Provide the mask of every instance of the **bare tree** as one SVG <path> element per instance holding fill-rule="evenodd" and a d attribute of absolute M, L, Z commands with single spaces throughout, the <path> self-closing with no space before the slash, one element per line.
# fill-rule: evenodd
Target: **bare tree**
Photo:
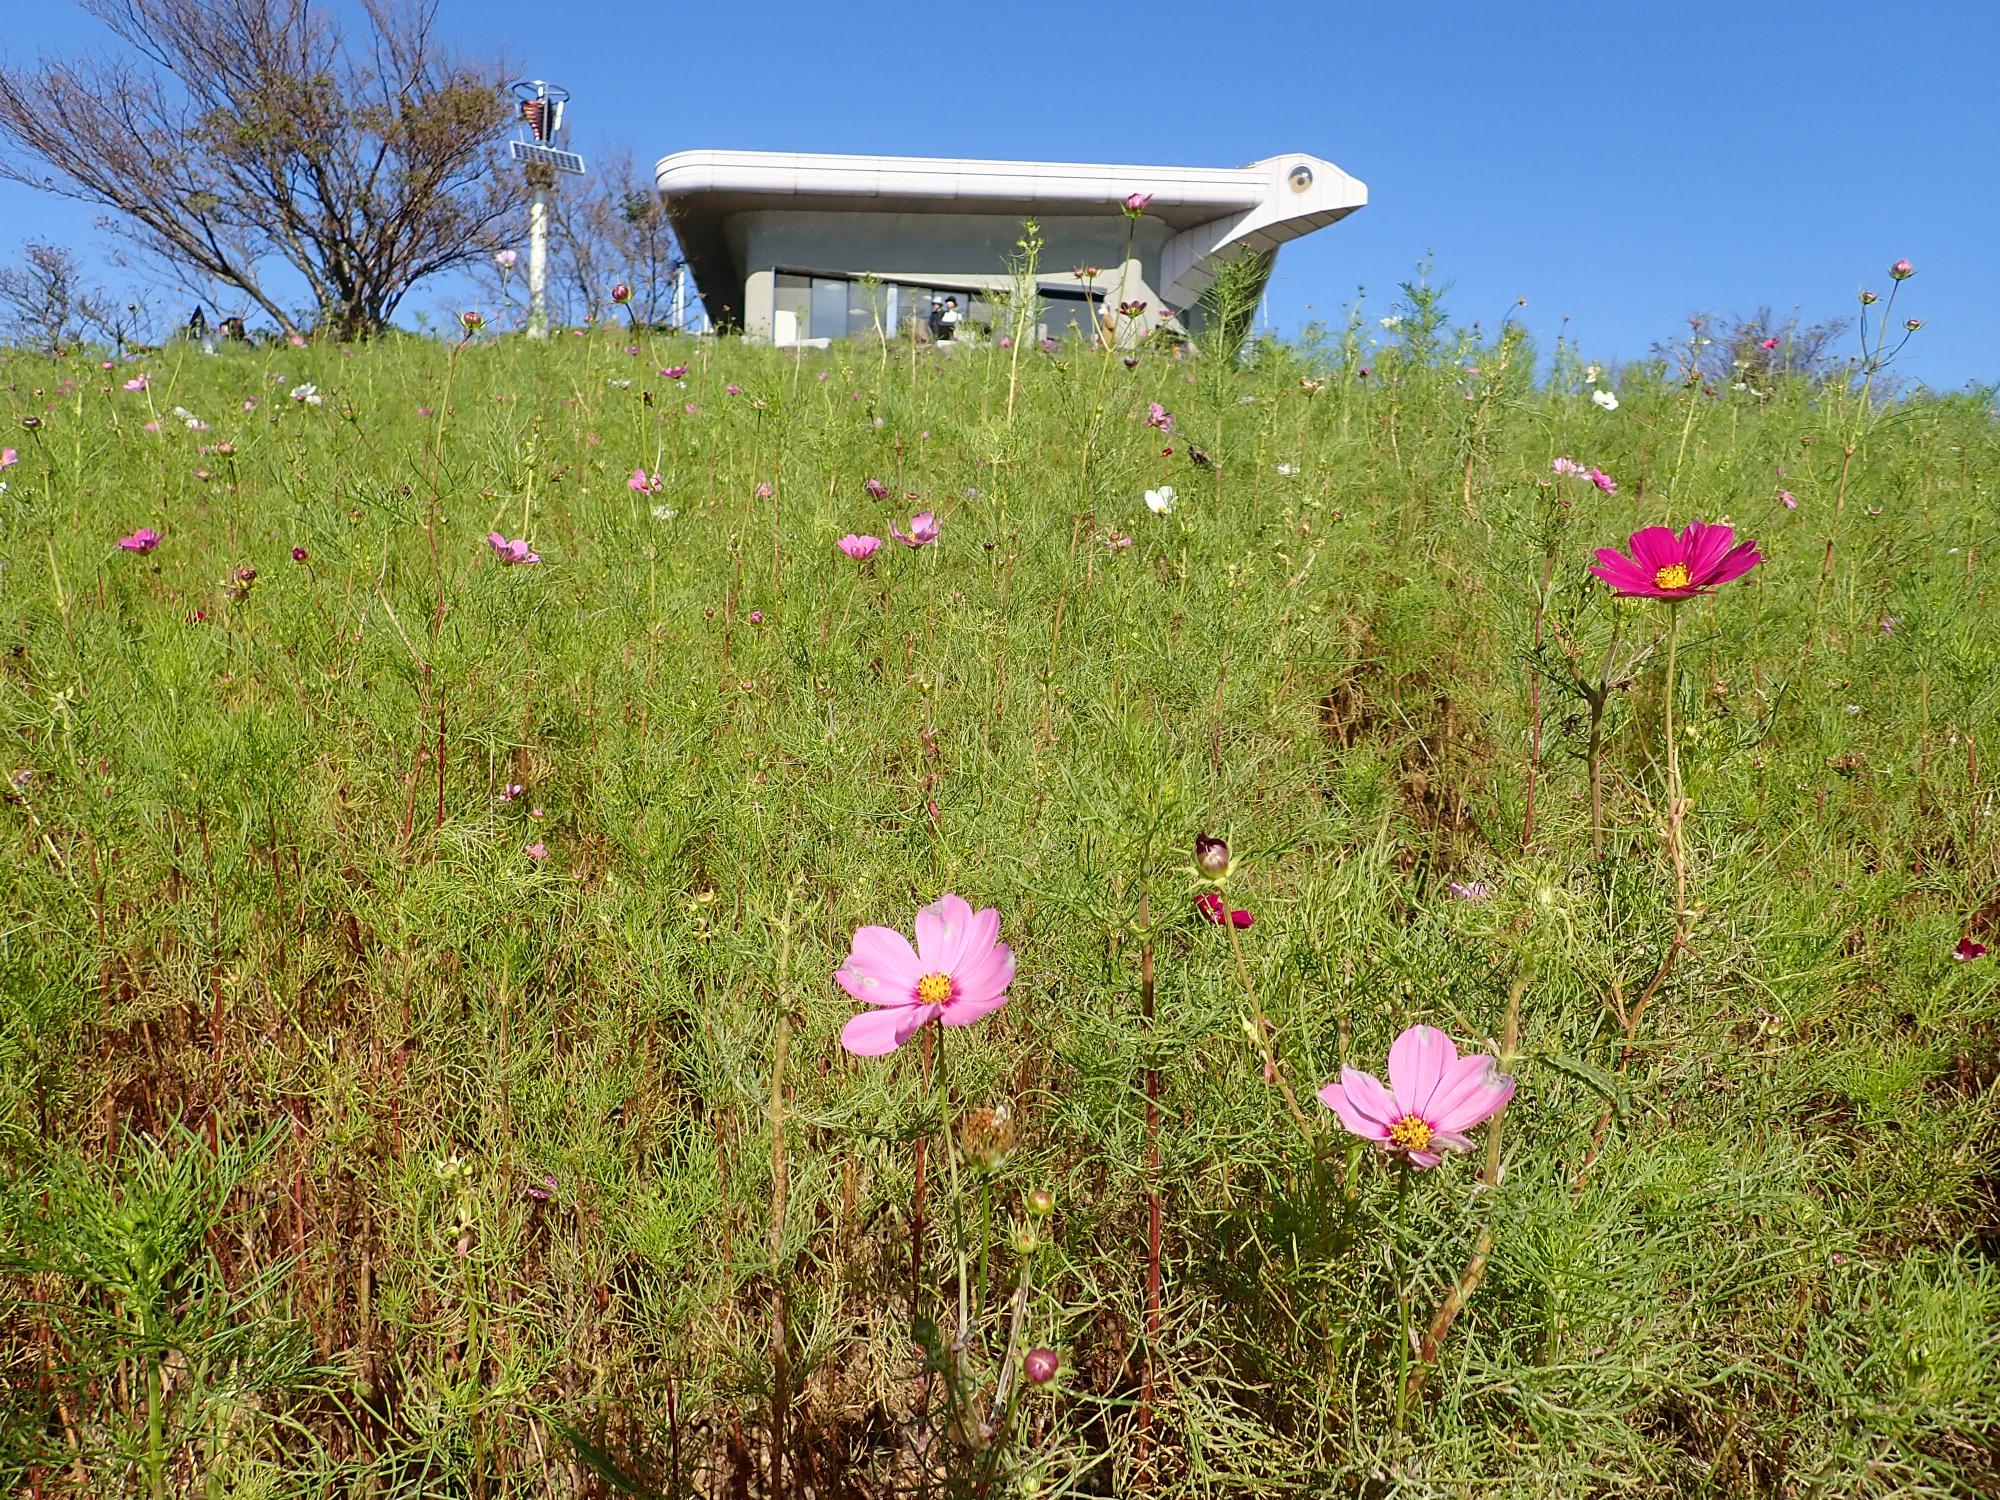
<path fill-rule="evenodd" d="M 560 321 L 596 321 L 611 312 L 610 288 L 621 283 L 632 287 L 631 316 L 643 326 L 664 326 L 671 320 L 675 283 L 682 261 L 663 206 L 627 152 L 618 152 L 597 163 L 584 178 L 564 178 L 552 184 L 550 263 L 550 296 Z M 480 279 L 497 293 L 504 283 L 509 300 L 519 294 L 520 269 L 517 264 L 503 278 L 490 260 L 481 269 Z M 515 221 L 525 223 L 528 179 L 516 177 Z"/>
<path fill-rule="evenodd" d="M 77 259 L 69 249 L 38 241 L 29 241 L 24 248 L 22 265 L 0 268 L 0 311 L 4 311 L 6 334 L 50 353 L 60 352 L 67 344 L 81 340 L 83 324 L 95 323 L 105 297 L 85 286 Z"/>
<path fill-rule="evenodd" d="M 34 69 L 0 69 L 0 175 L 108 209 L 107 227 L 196 277 L 238 289 L 286 332 L 296 332 L 295 317 L 266 279 L 274 261 L 305 279 L 319 323 L 343 338 L 380 331 L 412 284 L 477 255 L 508 196 L 491 169 L 511 110 L 498 63 L 467 63 L 447 53 L 435 34 L 437 0 L 363 0 L 361 35 L 351 41 L 315 0 L 76 0 L 127 46 L 125 56 L 43 60 Z"/>

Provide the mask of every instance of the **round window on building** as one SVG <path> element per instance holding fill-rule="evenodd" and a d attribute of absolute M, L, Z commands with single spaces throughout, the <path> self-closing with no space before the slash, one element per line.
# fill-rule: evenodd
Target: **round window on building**
<path fill-rule="evenodd" d="M 1292 191 L 1302 193 L 1306 191 L 1313 185 L 1313 175 L 1311 169 L 1302 163 L 1294 166 L 1288 175 L 1288 182 Z"/>

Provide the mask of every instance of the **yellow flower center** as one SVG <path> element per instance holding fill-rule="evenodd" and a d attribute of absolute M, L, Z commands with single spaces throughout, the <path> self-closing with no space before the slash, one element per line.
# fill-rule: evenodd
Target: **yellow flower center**
<path fill-rule="evenodd" d="M 920 978 L 917 987 L 917 999 L 924 1004 L 945 1004 L 952 998 L 953 982 L 949 975 L 942 973 L 933 973 Z"/>
<path fill-rule="evenodd" d="M 1681 589 L 1689 586 L 1690 576 L 1688 568 L 1683 564 L 1676 563 L 1662 568 L 1657 571 L 1655 579 L 1656 586 L 1662 589 Z"/>
<path fill-rule="evenodd" d="M 1433 1139 L 1433 1131 L 1428 1122 L 1416 1115 L 1405 1115 L 1390 1126 L 1389 1137 L 1391 1145 L 1401 1150 L 1418 1151 L 1426 1149 Z"/>

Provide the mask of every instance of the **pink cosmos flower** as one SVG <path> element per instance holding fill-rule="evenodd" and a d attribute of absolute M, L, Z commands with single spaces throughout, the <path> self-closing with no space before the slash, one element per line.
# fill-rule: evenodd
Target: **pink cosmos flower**
<path fill-rule="evenodd" d="M 142 392 L 148 388 L 148 376 L 142 373 L 137 376 L 124 382 L 123 389 L 129 392 Z"/>
<path fill-rule="evenodd" d="M 662 377 L 672 380 L 681 380 L 688 372 L 689 366 L 685 364 L 678 365 L 661 369 L 660 373 Z"/>
<path fill-rule="evenodd" d="M 864 490 L 872 499 L 886 499 L 890 493 L 888 487 L 877 478 L 871 477 L 864 482 Z"/>
<path fill-rule="evenodd" d="M 157 433 L 161 430 L 160 425 L 157 421 L 148 421 L 142 425 L 142 430 L 149 433 Z"/>
<path fill-rule="evenodd" d="M 1128 195 L 1123 201 L 1123 209 L 1126 214 L 1135 217 L 1141 216 L 1154 196 L 1150 193 L 1135 192 Z"/>
<path fill-rule="evenodd" d="M 500 532 L 491 532 L 487 538 L 489 546 L 504 565 L 532 565 L 541 563 L 540 556 L 531 550 L 526 539 L 508 540 Z"/>
<path fill-rule="evenodd" d="M 504 249 L 495 253 L 493 257 L 494 262 L 502 271 L 511 270 L 518 262 L 518 252 L 512 249 Z"/>
<path fill-rule="evenodd" d="M 1609 548 L 1597 551 L 1597 563 L 1588 569 L 1621 596 L 1680 600 L 1711 592 L 1718 586 L 1744 575 L 1762 560 L 1754 541 L 1735 543 L 1732 526 L 1692 522 L 1677 536 L 1667 527 L 1648 527 L 1630 536 L 1631 557 Z"/>
<path fill-rule="evenodd" d="M 1597 467 L 1592 467 L 1588 471 L 1586 476 L 1593 485 L 1601 491 L 1607 494 L 1617 494 L 1617 486 L 1614 480 L 1606 473 Z"/>
<path fill-rule="evenodd" d="M 1491 1118 L 1510 1100 L 1516 1086 L 1513 1077 L 1498 1074 L 1495 1059 L 1482 1053 L 1461 1057 L 1450 1037 L 1436 1028 L 1419 1025 L 1404 1030 L 1389 1051 L 1389 1088 L 1369 1073 L 1343 1067 L 1340 1081 L 1323 1087 L 1317 1095 L 1349 1131 L 1418 1168 L 1438 1166 L 1444 1150 L 1468 1151 L 1472 1145 L 1464 1133 Z"/>
<path fill-rule="evenodd" d="M 1987 946 L 1967 936 L 1961 938 L 1953 954 L 1954 962 L 1970 962 L 1986 955 L 1988 951 Z"/>
<path fill-rule="evenodd" d="M 657 493 L 663 486 L 663 477 L 657 473 L 649 474 L 643 465 L 635 468 L 632 475 L 628 480 L 628 488 L 637 493 L 644 494 Z"/>
<path fill-rule="evenodd" d="M 882 544 L 881 539 L 872 535 L 848 534 L 838 541 L 837 546 L 845 555 L 857 561 L 865 561 L 873 555 Z"/>
<path fill-rule="evenodd" d="M 1491 885 L 1484 881 L 1474 881 L 1467 883 L 1452 881 L 1448 887 L 1452 895 L 1458 900 L 1473 904 L 1483 904 L 1491 897 Z"/>
<path fill-rule="evenodd" d="M 1779 339 L 1775 337 L 1768 337 L 1760 343 L 1759 347 L 1766 351 L 1774 350 L 1779 347 Z"/>
<path fill-rule="evenodd" d="M 123 550 L 137 554 L 150 553 L 160 545 L 161 537 L 156 531 L 150 528 L 141 528 L 130 535 L 120 538 L 116 545 Z"/>
<path fill-rule="evenodd" d="M 906 535 L 892 523 L 889 529 L 892 537 L 910 547 L 915 548 L 934 542 L 939 534 L 939 523 L 932 512 L 926 511 L 913 514 L 910 523 L 910 532 Z"/>
<path fill-rule="evenodd" d="M 774 487 L 769 481 L 758 482 L 753 495 L 759 499 L 771 498 L 774 492 Z"/>
<path fill-rule="evenodd" d="M 1172 436 L 1174 429 L 1174 417 L 1159 402 L 1148 402 L 1147 426 L 1158 429 L 1164 436 Z"/>
<path fill-rule="evenodd" d="M 901 932 L 881 926 L 865 926 L 854 935 L 850 955 L 833 977 L 851 997 L 875 1008 L 847 1021 L 840 1037 L 844 1048 L 857 1056 L 882 1056 L 896 1050 L 932 1019 L 948 1026 L 968 1026 L 1003 1005 L 1016 967 L 1010 948 L 997 941 L 1000 917 L 995 907 L 974 912 L 963 898 L 949 892 L 917 914 L 915 950 Z"/>
<path fill-rule="evenodd" d="M 1238 929 L 1247 929 L 1253 925 L 1255 917 L 1245 909 L 1229 909 L 1218 892 L 1211 890 L 1202 893 L 1195 899 L 1198 913 L 1215 925 L 1221 925 L 1225 922 Z"/>
<path fill-rule="evenodd" d="M 0 448 L 0 469 L 5 469 L 16 465 L 20 459 L 16 450 L 12 448 Z"/>
<path fill-rule="evenodd" d="M 525 853 L 530 860 L 539 863 L 547 858 L 548 854 L 544 841 L 538 840 L 526 847 Z"/>
<path fill-rule="evenodd" d="M 726 395 L 735 396 L 741 394 L 741 387 L 733 383 L 728 383 L 724 386 Z"/>
<path fill-rule="evenodd" d="M 1551 472 L 1558 477 L 1565 478 L 1583 477 L 1587 472 L 1585 466 L 1567 456 L 1557 458 L 1551 462 Z"/>
<path fill-rule="evenodd" d="M 1788 510 L 1794 510 L 1798 508 L 1798 501 L 1793 493 L 1782 489 L 1778 494 L 1778 498 Z"/>
<path fill-rule="evenodd" d="M 762 625 L 764 618 L 763 611 L 754 609 L 749 612 L 748 619 L 750 624 L 755 625 Z"/>
<path fill-rule="evenodd" d="M 507 784 L 498 795 L 497 800 L 503 804 L 510 803 L 524 795 L 525 787 L 520 784 Z"/>

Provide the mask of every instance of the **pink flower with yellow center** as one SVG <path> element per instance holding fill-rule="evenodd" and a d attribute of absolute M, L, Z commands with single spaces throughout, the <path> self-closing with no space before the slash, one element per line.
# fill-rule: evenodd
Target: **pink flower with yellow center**
<path fill-rule="evenodd" d="M 1343 1067 L 1340 1082 L 1326 1085 L 1317 1095 L 1349 1131 L 1419 1169 L 1438 1166 L 1444 1151 L 1469 1151 L 1472 1144 L 1464 1133 L 1495 1116 L 1515 1092 L 1514 1078 L 1498 1074 L 1495 1058 L 1481 1053 L 1461 1057 L 1449 1035 L 1435 1028 L 1421 1025 L 1407 1028 L 1390 1047 L 1388 1088 L 1371 1074 Z"/>
<path fill-rule="evenodd" d="M 1691 522 L 1678 536 L 1667 527 L 1648 527 L 1629 538 L 1630 556 L 1609 548 L 1598 550 L 1596 563 L 1589 570 L 1622 596 L 1682 600 L 1711 592 L 1717 587 L 1744 575 L 1762 560 L 1754 541 L 1735 542 L 1732 526 Z"/>
<path fill-rule="evenodd" d="M 840 1039 L 845 1050 L 859 1056 L 883 1056 L 897 1049 L 933 1019 L 946 1026 L 968 1026 L 1005 1004 L 1016 964 L 1009 947 L 997 941 L 1000 917 L 996 907 L 975 912 L 961 897 L 948 893 L 916 914 L 916 947 L 897 929 L 866 925 L 854 935 L 849 956 L 833 977 L 851 997 L 876 1008 L 853 1017 L 844 1025 Z"/>

